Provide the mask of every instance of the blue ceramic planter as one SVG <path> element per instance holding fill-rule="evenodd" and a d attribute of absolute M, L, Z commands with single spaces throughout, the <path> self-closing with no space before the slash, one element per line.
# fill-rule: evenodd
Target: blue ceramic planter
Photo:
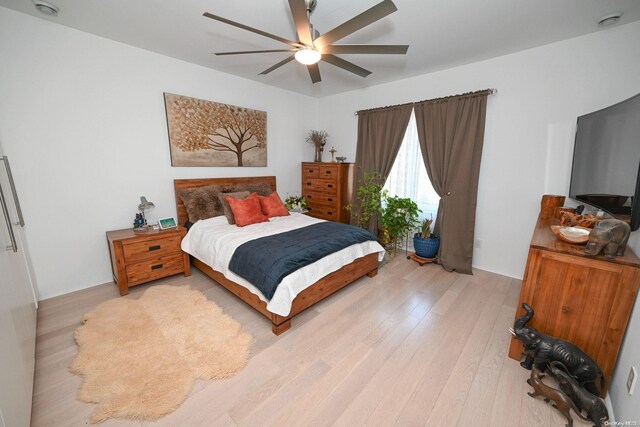
<path fill-rule="evenodd" d="M 416 255 L 422 258 L 435 258 L 438 252 L 440 244 L 440 238 L 432 234 L 430 238 L 423 238 L 418 235 L 414 235 L 414 247 Z"/>

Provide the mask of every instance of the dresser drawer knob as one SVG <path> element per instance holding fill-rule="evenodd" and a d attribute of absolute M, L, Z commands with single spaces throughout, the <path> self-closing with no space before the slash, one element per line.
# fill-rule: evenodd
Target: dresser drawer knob
<path fill-rule="evenodd" d="M 155 246 L 150 246 L 148 250 L 151 251 L 155 251 L 161 249 L 161 245 L 153 245 Z"/>
<path fill-rule="evenodd" d="M 329 188 L 333 188 L 333 184 L 328 184 L 327 187 Z"/>
<path fill-rule="evenodd" d="M 163 264 L 159 264 L 151 266 L 151 270 L 155 270 L 160 269 L 163 267 Z"/>
<path fill-rule="evenodd" d="M 562 312 L 566 314 L 570 312 L 571 310 L 571 308 L 567 306 L 562 306 Z"/>
<path fill-rule="evenodd" d="M 331 202 L 334 200 L 331 198 L 327 198 L 327 201 Z"/>
<path fill-rule="evenodd" d="M 332 215 L 333 214 L 332 211 L 327 211 L 328 216 L 329 215 Z"/>
<path fill-rule="evenodd" d="M 329 171 L 325 171 L 326 174 L 330 174 L 333 172 Z"/>

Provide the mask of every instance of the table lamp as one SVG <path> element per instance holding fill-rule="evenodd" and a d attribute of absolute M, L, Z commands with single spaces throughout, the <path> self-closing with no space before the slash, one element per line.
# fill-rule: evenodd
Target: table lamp
<path fill-rule="evenodd" d="M 142 229 L 146 229 L 150 228 L 147 223 L 146 216 L 146 212 L 153 210 L 155 207 L 154 203 L 148 201 L 145 196 L 141 196 L 140 199 L 141 203 L 138 206 L 138 208 L 141 213 L 143 220 L 143 225 Z"/>

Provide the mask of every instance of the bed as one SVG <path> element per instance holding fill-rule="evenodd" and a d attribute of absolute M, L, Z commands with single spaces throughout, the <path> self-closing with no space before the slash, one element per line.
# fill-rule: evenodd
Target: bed
<path fill-rule="evenodd" d="M 278 336 L 291 327 L 291 319 L 308 308 L 363 276 L 373 277 L 377 274 L 380 252 L 375 252 L 362 255 L 343 265 L 338 269 L 321 277 L 296 295 L 291 299 L 289 312 L 285 315 L 283 309 L 274 309 L 267 300 L 248 284 L 230 274 L 222 268 L 214 269 L 205 262 L 207 257 L 199 254 L 191 257 L 193 265 L 216 282 L 241 299 L 272 322 L 272 332 Z M 276 191 L 276 178 L 272 176 L 260 177 L 185 179 L 174 180 L 178 220 L 179 224 L 185 224 L 188 219 L 186 208 L 178 194 L 178 190 L 211 185 L 244 185 L 260 183 L 266 183 L 271 187 L 272 191 Z M 223 226 L 213 217 L 211 220 L 200 221 L 193 228 L 209 228 L 213 229 Z M 292 216 L 291 221 L 303 223 L 310 220 L 305 218 Z M 280 221 L 273 221 L 276 227 Z"/>

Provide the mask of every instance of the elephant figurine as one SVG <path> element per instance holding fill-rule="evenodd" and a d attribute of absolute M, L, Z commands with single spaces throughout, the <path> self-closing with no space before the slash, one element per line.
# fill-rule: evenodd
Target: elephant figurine
<path fill-rule="evenodd" d="M 559 361 L 550 362 L 549 371 L 556 379 L 560 388 L 575 405 L 579 411 L 585 411 L 588 419 L 594 422 L 595 427 L 601 427 L 609 418 L 607 409 L 603 401 L 598 397 L 592 394 L 580 386 L 576 380 L 565 370 L 565 366 Z"/>
<path fill-rule="evenodd" d="M 571 416 L 571 410 L 573 410 L 578 417 L 585 421 L 588 421 L 570 398 L 562 391 L 546 385 L 541 379 L 545 377 L 545 373 L 533 366 L 531 370 L 531 374 L 529 379 L 527 379 L 527 383 L 533 388 L 533 392 L 527 392 L 529 396 L 534 398 L 538 396 L 542 396 L 545 402 L 553 402 L 553 406 L 567 419 L 566 427 L 573 427 L 573 419 Z"/>
<path fill-rule="evenodd" d="M 609 259 L 613 259 L 617 256 L 623 256 L 626 248 L 630 233 L 630 228 L 629 224 L 623 221 L 614 219 L 607 219 L 597 223 L 590 233 L 588 242 L 584 250 L 585 253 L 592 256 L 598 255 L 603 249 L 605 256 Z"/>
<path fill-rule="evenodd" d="M 521 366 L 529 370 L 534 366 L 544 372 L 548 367 L 550 362 L 558 361 L 564 364 L 569 372 L 578 382 L 582 386 L 594 394 L 599 395 L 604 388 L 604 375 L 595 361 L 580 349 L 570 342 L 544 334 L 534 328 L 526 326 L 536 312 L 528 304 L 522 303 L 526 313 L 514 322 L 514 336 L 523 343 L 526 357 Z M 598 380 L 599 385 L 595 386 Z"/>

